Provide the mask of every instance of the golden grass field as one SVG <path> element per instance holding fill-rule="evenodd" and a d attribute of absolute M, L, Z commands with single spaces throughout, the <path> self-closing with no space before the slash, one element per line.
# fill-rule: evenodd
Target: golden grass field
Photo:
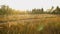
<path fill-rule="evenodd" d="M 32 15 L 33 14 L 29 15 L 14 15 L 4 16 L 0 16 L 0 24 L 1 22 L 0 27 L 0 34 L 60 34 L 60 15 L 56 15 L 48 14 L 38 14 Z M 2 22 L 3 21 L 5 22 Z M 1 28 L 2 27 L 4 28 Z"/>

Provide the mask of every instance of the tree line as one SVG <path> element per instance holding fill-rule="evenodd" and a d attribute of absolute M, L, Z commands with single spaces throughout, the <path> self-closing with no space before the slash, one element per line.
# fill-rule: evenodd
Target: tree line
<path fill-rule="evenodd" d="M 16 15 L 21 14 L 19 15 L 24 14 L 60 14 L 60 9 L 58 5 L 54 10 L 54 7 L 52 5 L 51 9 L 44 11 L 44 9 L 43 8 L 39 9 L 34 8 L 34 9 L 31 10 L 33 11 L 26 10 L 28 11 L 22 11 L 13 9 L 8 6 L 4 5 L 1 5 L 0 8 L 0 15 Z"/>
<path fill-rule="evenodd" d="M 32 9 L 32 14 L 60 14 L 60 9 L 58 5 L 54 10 L 54 7 L 52 5 L 51 9 L 49 9 L 45 11 L 44 11 L 43 7 L 42 9 Z"/>

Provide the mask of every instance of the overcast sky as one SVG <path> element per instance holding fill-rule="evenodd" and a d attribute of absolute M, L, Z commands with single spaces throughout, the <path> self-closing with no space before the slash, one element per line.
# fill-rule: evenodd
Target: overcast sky
<path fill-rule="evenodd" d="M 42 8 L 46 9 L 51 8 L 51 6 L 57 7 L 55 6 L 60 6 L 60 0 L 0 0 L 0 5 L 8 5 L 13 8 L 16 9 L 20 10 L 18 9 L 23 10 L 30 10 L 34 8 Z"/>

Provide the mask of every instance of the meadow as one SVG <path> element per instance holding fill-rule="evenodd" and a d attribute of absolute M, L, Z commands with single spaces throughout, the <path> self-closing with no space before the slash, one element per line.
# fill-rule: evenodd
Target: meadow
<path fill-rule="evenodd" d="M 1 16 L 0 17 L 0 34 L 60 34 L 60 15 L 48 14 L 29 14 L 31 15 L 27 14 L 25 15 L 11 15 L 5 16 L 7 15 Z"/>

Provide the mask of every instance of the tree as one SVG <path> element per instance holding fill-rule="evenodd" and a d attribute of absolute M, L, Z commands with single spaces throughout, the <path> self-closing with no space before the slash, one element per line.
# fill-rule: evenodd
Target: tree
<path fill-rule="evenodd" d="M 42 9 L 38 9 L 34 8 L 36 9 L 32 9 L 32 13 L 35 14 L 42 14 L 43 12 L 43 7 Z"/>
<path fill-rule="evenodd" d="M 0 15 L 4 15 L 8 14 L 8 11 L 9 7 L 4 5 L 2 5 L 0 9 Z"/>
<path fill-rule="evenodd" d="M 60 14 L 60 9 L 58 5 L 56 8 L 52 13 L 56 14 Z"/>
<path fill-rule="evenodd" d="M 0 11 L 0 15 L 11 15 L 16 13 L 16 11 L 8 6 L 4 5 L 1 5 Z"/>

